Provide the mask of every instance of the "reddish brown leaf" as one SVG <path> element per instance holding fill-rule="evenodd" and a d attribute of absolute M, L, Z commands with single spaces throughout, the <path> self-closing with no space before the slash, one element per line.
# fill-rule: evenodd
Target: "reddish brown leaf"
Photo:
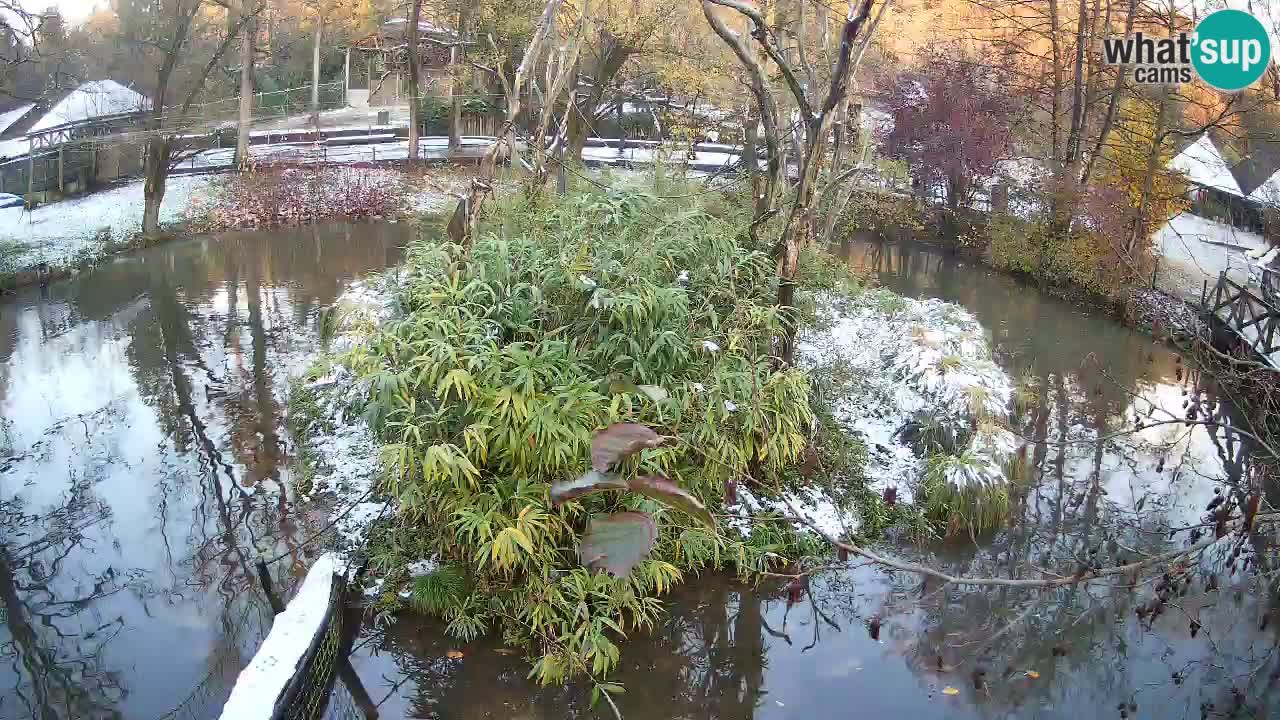
<path fill-rule="evenodd" d="M 708 527 L 714 529 L 716 525 L 713 516 L 697 498 L 662 475 L 642 475 L 628 481 L 627 486 L 631 491 L 659 501 L 669 506 L 683 511 L 701 522 Z"/>
<path fill-rule="evenodd" d="M 591 452 L 592 467 L 599 472 L 605 472 L 620 460 L 646 448 L 658 447 L 662 442 L 662 438 L 647 426 L 631 423 L 617 423 L 594 435 Z"/>

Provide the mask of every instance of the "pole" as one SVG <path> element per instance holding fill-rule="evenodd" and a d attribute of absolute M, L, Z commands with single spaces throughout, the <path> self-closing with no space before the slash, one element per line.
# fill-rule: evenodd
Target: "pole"
<path fill-rule="evenodd" d="M 320 122 L 319 117 L 320 48 L 322 37 L 323 18 L 317 11 L 313 51 L 313 73 L 311 93 L 311 101 L 313 121 L 317 139 L 319 139 Z"/>
<path fill-rule="evenodd" d="M 274 614 L 277 615 L 285 611 L 285 606 L 274 591 L 270 574 L 263 556 L 260 552 L 255 562 L 260 583 L 267 597 Z"/>

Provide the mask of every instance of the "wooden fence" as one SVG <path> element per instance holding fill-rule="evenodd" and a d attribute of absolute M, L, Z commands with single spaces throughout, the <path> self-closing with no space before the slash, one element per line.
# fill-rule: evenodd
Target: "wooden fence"
<path fill-rule="evenodd" d="M 1278 284 L 1275 272 L 1265 271 L 1257 291 L 1230 279 L 1225 272 L 1221 274 L 1213 290 L 1205 292 L 1202 298 L 1202 307 L 1220 321 L 1259 357 L 1275 366 L 1280 366 L 1280 311 Z"/>

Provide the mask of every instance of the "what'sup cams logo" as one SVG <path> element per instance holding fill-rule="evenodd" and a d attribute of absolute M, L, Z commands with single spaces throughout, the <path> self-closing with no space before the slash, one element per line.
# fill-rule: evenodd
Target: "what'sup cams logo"
<path fill-rule="evenodd" d="M 1208 15 L 1198 23 L 1194 33 L 1181 32 L 1173 37 L 1150 37 L 1140 31 L 1129 37 L 1105 38 L 1103 42 L 1104 59 L 1107 64 L 1134 67 L 1133 78 L 1136 83 L 1151 85 L 1190 83 L 1194 73 L 1209 85 L 1224 91 L 1242 90 L 1257 81 L 1271 62 L 1271 43 L 1261 22 L 1247 12 L 1225 8 Z"/>

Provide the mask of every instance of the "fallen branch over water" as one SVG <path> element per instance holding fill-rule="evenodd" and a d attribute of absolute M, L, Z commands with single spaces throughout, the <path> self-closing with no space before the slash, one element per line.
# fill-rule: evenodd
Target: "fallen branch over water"
<path fill-rule="evenodd" d="M 949 584 L 992 587 L 1037 588 L 1048 588 L 1074 585 L 1110 577 L 1132 574 L 1149 567 L 1199 554 L 1231 535 L 1227 533 L 1202 540 L 1185 548 L 1151 556 L 1136 562 L 1078 572 L 1070 576 L 1030 578 L 966 577 L 952 575 L 932 567 L 878 554 L 856 544 L 838 539 L 801 514 L 790 500 L 784 500 L 792 515 L 783 516 L 785 520 L 808 527 L 834 547 L 859 556 L 885 567 L 937 579 Z M 1270 517 L 1258 516 L 1257 520 L 1270 520 Z M 1242 522 L 1235 529 L 1243 528 Z"/>

